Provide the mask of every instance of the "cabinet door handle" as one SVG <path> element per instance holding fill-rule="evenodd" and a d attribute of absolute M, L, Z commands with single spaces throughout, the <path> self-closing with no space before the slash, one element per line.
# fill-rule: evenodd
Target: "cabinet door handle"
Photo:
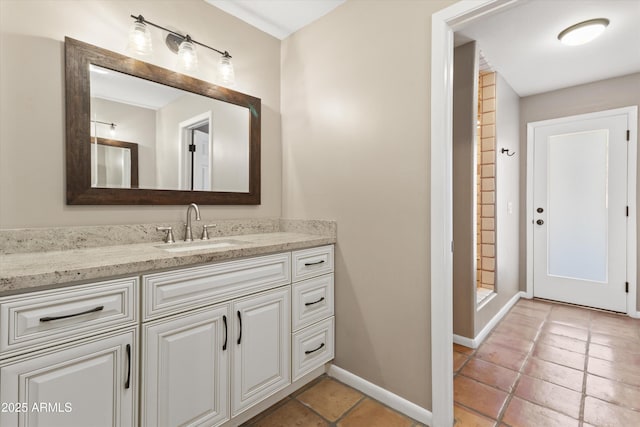
<path fill-rule="evenodd" d="M 104 306 L 99 306 L 92 309 L 78 313 L 71 314 L 67 315 L 57 316 L 47 317 L 43 317 L 38 320 L 41 322 L 45 322 L 63 319 L 74 317 L 101 311 L 104 309 Z"/>
<path fill-rule="evenodd" d="M 307 355 L 315 352 L 318 351 L 324 347 L 325 345 L 326 344 L 322 343 L 317 348 L 313 350 L 305 351 L 305 355 L 306 353 Z"/>
<path fill-rule="evenodd" d="M 240 329 L 239 332 L 239 336 L 237 342 L 238 346 L 239 345 L 241 344 L 242 332 L 242 322 L 241 313 L 238 309 L 237 313 L 237 317 L 238 315 Z"/>
<path fill-rule="evenodd" d="M 228 334 L 227 323 L 227 319 L 226 315 L 223 315 L 223 320 L 225 335 L 224 342 L 222 350 L 225 351 L 226 351 L 227 347 Z"/>
<path fill-rule="evenodd" d="M 321 260 L 316 262 L 307 263 L 303 264 L 306 266 L 310 266 L 317 265 L 321 264 L 325 262 L 325 260 Z"/>
<path fill-rule="evenodd" d="M 131 346 L 132 345 L 128 344 L 126 345 L 126 349 L 128 364 L 127 377 L 125 383 L 125 389 L 129 389 L 130 387 L 131 367 Z"/>
<path fill-rule="evenodd" d="M 326 297 L 322 297 L 316 301 L 312 302 L 305 303 L 305 306 L 310 306 L 321 302 L 326 299 L 324 298 Z"/>

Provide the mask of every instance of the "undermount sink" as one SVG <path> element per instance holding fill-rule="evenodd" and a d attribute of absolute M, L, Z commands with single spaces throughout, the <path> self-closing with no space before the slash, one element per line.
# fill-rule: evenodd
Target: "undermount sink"
<path fill-rule="evenodd" d="M 154 247 L 169 252 L 182 252 L 199 250 L 210 249 L 216 249 L 232 247 L 244 243 L 244 242 L 236 240 L 214 240 L 210 241 L 199 241 L 159 245 Z"/>

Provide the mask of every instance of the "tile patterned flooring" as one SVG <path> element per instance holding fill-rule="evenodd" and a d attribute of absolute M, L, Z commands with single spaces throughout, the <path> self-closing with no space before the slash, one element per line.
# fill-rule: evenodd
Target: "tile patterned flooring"
<path fill-rule="evenodd" d="M 241 427 L 287 427 L 291 426 L 304 427 L 423 427 L 425 426 L 395 411 L 354 389 L 324 375 L 317 379 L 247 422 Z"/>
<path fill-rule="evenodd" d="M 640 320 L 595 310 L 537 300 L 520 299 L 479 348 L 475 350 L 454 344 L 454 393 L 456 426 L 495 427 L 593 427 L 597 426 L 626 427 L 640 426 Z"/>

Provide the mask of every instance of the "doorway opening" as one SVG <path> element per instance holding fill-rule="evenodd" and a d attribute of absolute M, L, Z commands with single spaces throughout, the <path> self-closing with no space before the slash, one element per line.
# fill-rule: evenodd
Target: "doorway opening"
<path fill-rule="evenodd" d="M 183 157 L 180 189 L 192 191 L 211 191 L 212 187 L 212 151 L 211 112 L 207 112 L 191 118 L 179 124 L 181 153 Z"/>

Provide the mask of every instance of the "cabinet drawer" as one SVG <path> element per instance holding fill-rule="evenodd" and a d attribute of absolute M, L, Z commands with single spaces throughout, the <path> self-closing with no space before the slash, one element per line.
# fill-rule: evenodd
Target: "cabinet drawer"
<path fill-rule="evenodd" d="M 334 249 L 333 245 L 329 245 L 321 247 L 295 251 L 292 254 L 293 269 L 292 278 L 294 282 L 325 274 L 330 273 L 334 271 Z"/>
<path fill-rule="evenodd" d="M 334 316 L 328 319 L 294 333 L 292 341 L 293 357 L 292 373 L 293 381 L 297 380 L 309 372 L 334 358 Z"/>
<path fill-rule="evenodd" d="M 295 331 L 334 315 L 334 274 L 329 274 L 296 283 L 292 286 L 292 329 Z"/>
<path fill-rule="evenodd" d="M 183 269 L 143 276 L 143 321 L 243 296 L 252 293 L 273 288 L 290 283 L 291 276 L 290 269 L 290 253 L 279 254 Z"/>
<path fill-rule="evenodd" d="M 114 280 L 87 285 L 82 285 L 47 291 L 34 292 L 20 296 L 0 298 L 0 358 L 4 358 L 28 349 L 53 345 L 70 338 L 77 338 L 137 321 L 138 289 L 138 277 Z"/>

